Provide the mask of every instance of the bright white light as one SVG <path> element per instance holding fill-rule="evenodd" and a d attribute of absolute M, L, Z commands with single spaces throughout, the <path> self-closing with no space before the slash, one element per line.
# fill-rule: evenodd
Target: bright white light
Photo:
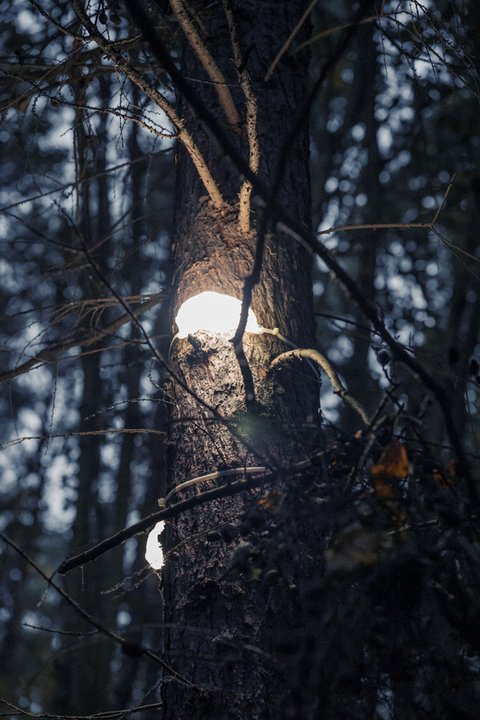
<path fill-rule="evenodd" d="M 233 336 L 238 326 L 241 312 L 241 301 L 231 296 L 211 291 L 201 293 L 186 300 L 179 309 L 176 319 L 178 330 L 178 337 L 184 338 L 193 333 L 200 331 L 216 334 Z M 253 311 L 249 309 L 247 318 L 246 331 L 253 333 L 262 333 L 263 329 L 258 324 Z"/>
<path fill-rule="evenodd" d="M 158 570 L 162 568 L 164 564 L 164 560 L 163 551 L 160 543 L 159 536 L 163 532 L 165 524 L 164 521 L 159 521 L 148 535 L 146 546 L 145 557 L 147 561 L 154 570 Z"/>

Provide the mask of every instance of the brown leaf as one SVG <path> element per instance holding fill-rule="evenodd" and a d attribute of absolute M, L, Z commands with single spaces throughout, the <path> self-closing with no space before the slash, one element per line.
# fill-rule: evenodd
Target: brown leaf
<path fill-rule="evenodd" d="M 283 492 L 279 490 L 273 490 L 260 499 L 258 502 L 264 509 L 273 510 L 278 509 L 284 496 Z"/>
<path fill-rule="evenodd" d="M 373 479 L 378 481 L 387 480 L 400 480 L 407 476 L 409 472 L 409 467 L 408 458 L 405 446 L 400 441 L 396 440 L 388 445 L 384 450 L 377 463 L 371 465 L 370 469 L 370 473 Z"/>

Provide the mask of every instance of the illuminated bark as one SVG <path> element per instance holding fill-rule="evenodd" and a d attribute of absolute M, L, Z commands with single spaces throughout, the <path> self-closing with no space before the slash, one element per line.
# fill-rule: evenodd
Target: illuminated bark
<path fill-rule="evenodd" d="M 265 598 L 248 572 L 239 576 L 227 570 L 242 541 L 240 525 L 258 505 L 258 492 L 245 495 L 218 501 L 182 516 L 167 528 L 167 562 L 165 573 L 167 647 L 173 667 L 197 687 L 186 687 L 175 681 L 164 683 L 165 718 L 279 718 L 278 678 L 270 655 L 273 615 Z M 246 413 L 245 385 L 233 347 L 227 339 L 198 334 L 194 341 L 175 339 L 169 362 L 188 390 L 172 382 L 167 389 L 171 399 L 170 487 L 209 472 L 236 467 L 265 465 L 281 467 L 309 454 L 305 424 L 313 425 L 319 395 L 308 369 L 286 368 L 274 373 L 269 371 L 271 359 L 289 347 L 272 335 L 244 335 L 244 349 L 254 383 L 256 411 Z M 250 233 L 239 222 L 239 193 L 243 180 L 191 109 L 185 108 L 189 127 L 226 201 L 220 211 L 211 203 L 186 151 L 179 150 L 174 258 L 175 312 L 186 298 L 205 290 L 214 290 L 241 298 L 245 280 L 251 274 L 256 245 L 256 224 L 260 210 L 254 206 Z M 270 188 L 284 145 L 306 91 L 307 61 L 304 53 L 282 59 L 268 82 L 264 82 L 265 74 L 304 10 L 304 2 L 251 2 L 233 3 L 233 17 L 256 105 L 260 179 Z M 313 344 L 314 323 L 311 296 L 311 258 L 303 247 L 278 231 L 267 236 L 259 283 L 254 288 L 252 306 L 259 323 L 266 328 L 276 328 L 293 343 L 307 348 Z M 307 127 L 303 123 L 290 146 L 278 202 L 308 228 L 310 224 Z M 244 123 L 247 110 L 234 63 L 230 33 L 221 2 L 204 10 L 199 6 L 202 27 L 208 29 L 209 50 L 228 83 Z M 208 83 L 199 58 L 187 46 L 183 70 L 185 77 L 198 79 L 195 89 L 248 159 L 245 126 L 240 134 L 227 125 L 216 94 Z"/>

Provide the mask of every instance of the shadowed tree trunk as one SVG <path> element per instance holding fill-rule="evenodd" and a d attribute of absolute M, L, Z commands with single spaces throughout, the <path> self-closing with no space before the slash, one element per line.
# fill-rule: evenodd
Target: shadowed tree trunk
<path fill-rule="evenodd" d="M 172 664 L 194 687 L 175 681 L 165 682 L 165 718 L 279 718 L 279 682 L 272 653 L 274 615 L 247 572 L 240 579 L 228 570 L 229 564 L 245 550 L 240 531 L 258 506 L 258 492 L 217 501 L 179 517 L 167 530 L 167 562 L 165 576 L 166 623 L 169 630 L 167 646 Z M 243 348 L 253 377 L 256 405 L 247 412 L 245 387 L 233 347 L 229 339 L 198 333 L 193 344 L 187 339 L 174 340 L 170 361 L 187 390 L 172 382 L 170 474 L 171 486 L 213 471 L 246 466 L 281 467 L 308 455 L 305 425 L 311 425 L 316 413 L 318 395 L 308 366 L 284 366 L 273 375 L 268 368 L 273 357 L 290 348 L 271 335 L 244 335 Z M 183 73 L 194 80 L 197 92 L 248 158 L 245 116 L 256 114 L 260 179 L 271 188 L 282 152 L 289 153 L 277 201 L 306 227 L 310 227 L 310 200 L 307 127 L 304 122 L 287 148 L 284 144 L 306 91 L 307 61 L 304 53 L 282 58 L 268 82 L 263 81 L 269 67 L 304 11 L 304 2 L 234 2 L 229 26 L 221 2 L 200 11 L 202 27 L 208 28 L 208 46 L 228 84 L 241 119 L 241 127 L 229 128 L 196 53 L 186 47 Z M 242 298 L 243 284 L 252 271 L 257 239 L 256 228 L 260 210 L 252 213 L 251 230 L 240 227 L 238 213 L 241 178 L 196 117 L 186 108 L 189 126 L 223 195 L 224 203 L 218 208 L 210 201 L 185 150 L 179 150 L 174 259 L 175 311 L 186 298 L 209 289 Z M 311 259 L 304 247 L 276 231 L 267 235 L 260 278 L 253 291 L 252 307 L 261 326 L 276 328 L 299 347 L 312 346 L 314 324 L 311 297 Z M 243 64 L 241 71 L 248 74 L 253 92 L 249 107 L 242 94 L 231 36 L 232 15 Z"/>

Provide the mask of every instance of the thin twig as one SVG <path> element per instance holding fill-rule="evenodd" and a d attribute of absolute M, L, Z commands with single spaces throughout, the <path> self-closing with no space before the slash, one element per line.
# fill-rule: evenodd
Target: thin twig
<path fill-rule="evenodd" d="M 78 336 L 65 340 L 59 342 L 42 351 L 17 367 L 7 371 L 0 373 L 0 384 L 23 374 L 33 368 L 48 363 L 57 362 L 59 354 L 63 353 L 73 347 L 80 345 L 84 347 L 88 347 L 105 337 L 110 335 L 123 325 L 160 303 L 164 293 L 160 293 L 153 296 L 139 307 L 131 310 L 131 312 L 121 316 L 104 327 L 82 336 Z"/>
<path fill-rule="evenodd" d="M 44 718 L 48 720 L 112 720 L 134 713 L 143 712 L 153 710 L 158 710 L 164 706 L 162 702 L 153 703 L 115 710 L 107 711 L 85 715 L 73 715 L 57 714 L 43 712 L 37 713 L 31 712 L 19 707 L 0 696 L 0 702 L 13 710 L 17 714 L 23 717 L 39 719 Z M 11 713 L 0 713 L 0 717 L 11 717 Z"/>
<path fill-rule="evenodd" d="M 80 616 L 100 632 L 121 646 L 135 652 L 138 657 L 143 656 L 147 656 L 159 664 L 165 670 L 171 674 L 172 678 L 190 687 L 196 687 L 192 682 L 176 671 L 162 658 L 159 655 L 148 648 L 120 635 L 106 626 L 99 620 L 82 608 L 75 599 L 71 596 L 39 567 L 33 559 L 8 536 L 2 531 L 0 535 L 4 542 L 9 546 L 21 557 L 45 580 L 47 584 L 57 592 L 76 612 Z"/>
<path fill-rule="evenodd" d="M 0 451 L 4 450 L 27 441 L 48 441 L 52 439 L 75 437 L 86 437 L 125 434 L 149 434 L 165 436 L 165 432 L 157 429 L 144 427 L 146 428 L 121 428 L 117 429 L 113 428 L 100 429 L 89 431 L 67 431 L 59 433 L 50 433 L 43 435 L 22 436 L 8 441 L 0 445 Z"/>
<path fill-rule="evenodd" d="M 354 231 L 371 230 L 375 231 L 389 229 L 403 229 L 407 230 L 416 229 L 431 229 L 432 227 L 433 221 L 429 222 L 407 223 L 373 223 L 349 225 L 332 226 L 329 228 L 322 230 L 316 232 L 317 236 L 331 234 L 341 232 Z"/>
<path fill-rule="evenodd" d="M 377 14 L 369 16 L 353 23 L 349 23 L 338 25 L 315 34 L 307 40 L 302 43 L 294 49 L 290 51 L 289 55 L 293 55 L 299 52 L 317 40 L 342 31 L 352 27 L 371 23 L 383 18 L 391 19 L 389 15 L 385 15 L 382 8 L 381 12 Z"/>
<path fill-rule="evenodd" d="M 288 49 L 295 36 L 298 32 L 306 20 L 308 16 L 317 2 L 317 0 L 311 0 L 310 4 L 307 7 L 300 19 L 297 23 L 281 48 L 272 62 L 264 78 L 264 82 L 268 82 L 281 59 Z"/>

